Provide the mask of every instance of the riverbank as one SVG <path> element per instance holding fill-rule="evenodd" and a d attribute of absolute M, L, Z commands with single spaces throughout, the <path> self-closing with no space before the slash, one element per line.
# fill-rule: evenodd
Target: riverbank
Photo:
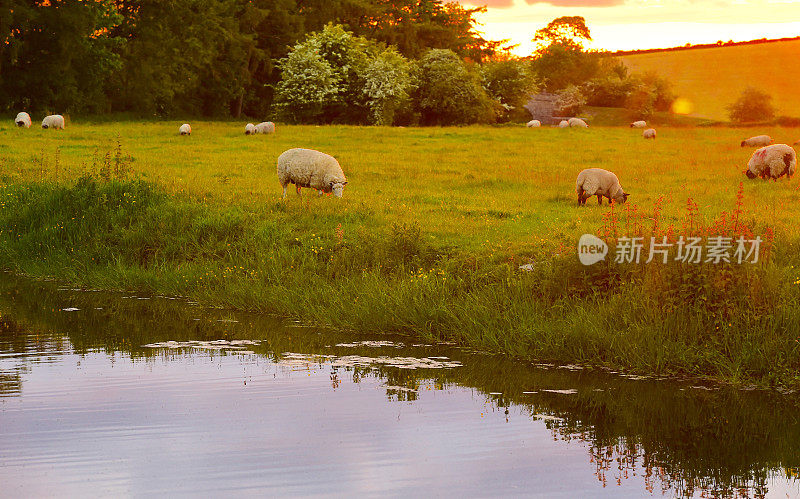
<path fill-rule="evenodd" d="M 797 228 L 779 206 L 797 201 L 797 182 L 745 183 L 737 193 L 742 169 L 717 165 L 750 153 L 728 145 L 740 131 L 674 130 L 675 136 L 652 146 L 620 129 L 588 130 L 591 135 L 547 129 L 537 136 L 511 128 L 401 129 L 292 127 L 273 137 L 251 139 L 213 123 L 206 139 L 170 137 L 135 140 L 146 125 L 128 124 L 122 127 L 86 126 L 58 135 L 37 133 L 11 146 L 13 161 L 4 163 L 0 193 L 0 266 L 34 276 L 49 276 L 87 287 L 187 296 L 211 305 L 278 314 L 321 325 L 367 332 L 397 332 L 545 362 L 600 366 L 631 373 L 703 377 L 738 384 L 795 388 L 800 384 L 798 285 Z M 738 235 L 745 232 L 765 238 L 764 252 L 758 264 L 579 264 L 575 247 L 583 232 L 605 235 Z M 281 201 L 272 158 L 290 142 L 336 153 L 350 181 L 343 200 L 310 195 Z M 640 199 L 611 214 L 607 206 L 575 207 L 572 195 L 576 165 L 614 164 L 623 184 Z M 37 162 L 25 157 L 38 147 L 45 151 Z M 77 147 L 94 139 L 98 153 Z M 685 148 L 670 148 L 697 134 Z M 495 155 L 480 154 L 492 143 Z M 260 157 L 262 165 L 252 166 L 251 157 Z M 696 200 L 688 210 L 684 195 Z"/>

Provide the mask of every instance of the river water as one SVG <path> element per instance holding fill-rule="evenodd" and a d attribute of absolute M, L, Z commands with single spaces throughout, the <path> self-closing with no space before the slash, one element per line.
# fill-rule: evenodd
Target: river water
<path fill-rule="evenodd" d="M 576 366 L 545 366 L 443 345 L 424 345 L 406 337 L 372 337 L 316 329 L 274 318 L 206 308 L 182 300 L 70 289 L 0 273 L 0 497 L 81 496 L 289 496 L 594 497 L 800 497 L 800 395 L 740 390 L 580 369 Z"/>

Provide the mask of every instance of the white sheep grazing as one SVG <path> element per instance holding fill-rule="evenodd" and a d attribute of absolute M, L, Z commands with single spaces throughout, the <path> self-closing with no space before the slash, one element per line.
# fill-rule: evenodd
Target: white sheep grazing
<path fill-rule="evenodd" d="M 302 186 L 318 190 L 319 194 L 333 192 L 337 197 L 342 198 L 343 188 L 348 182 L 337 160 L 332 156 L 315 150 L 299 148 L 293 148 L 282 153 L 279 157 L 277 163 L 277 172 L 278 178 L 283 188 L 283 198 L 285 198 L 288 184 L 295 184 L 298 195 L 300 195 Z"/>
<path fill-rule="evenodd" d="M 652 128 L 650 128 L 643 131 L 643 138 L 646 139 L 655 139 L 656 137 L 656 130 Z"/>
<path fill-rule="evenodd" d="M 538 120 L 531 120 L 525 125 L 529 128 L 539 127 L 541 126 L 541 122 Z"/>
<path fill-rule="evenodd" d="M 625 193 L 619 182 L 617 177 L 613 172 L 598 168 L 589 168 L 581 171 L 577 177 L 576 188 L 579 206 L 585 204 L 587 199 L 594 195 L 598 197 L 598 203 L 602 205 L 602 198 L 605 197 L 618 204 L 623 204 L 627 199 L 629 194 Z"/>
<path fill-rule="evenodd" d="M 647 125 L 646 121 L 642 120 L 641 120 L 630 123 L 630 128 L 645 128 Z"/>
<path fill-rule="evenodd" d="M 275 133 L 275 124 L 272 122 L 262 122 L 256 125 L 255 124 L 256 133 L 265 134 Z"/>
<path fill-rule="evenodd" d="M 562 120 L 558 125 L 559 128 L 566 128 L 570 126 L 568 121 L 566 120 Z"/>
<path fill-rule="evenodd" d="M 588 128 L 588 124 L 583 120 L 579 118 L 570 118 L 568 121 L 568 126 L 573 127 Z"/>
<path fill-rule="evenodd" d="M 191 126 L 188 124 L 182 124 L 179 128 L 179 134 L 182 136 L 187 135 L 191 135 Z"/>
<path fill-rule="evenodd" d="M 31 124 L 31 120 L 30 115 L 26 112 L 21 112 L 16 115 L 15 122 L 16 126 L 19 127 L 30 128 Z"/>
<path fill-rule="evenodd" d="M 761 147 L 769 145 L 773 143 L 773 139 L 767 135 L 759 135 L 743 140 L 741 143 L 741 147 Z"/>
<path fill-rule="evenodd" d="M 245 127 L 245 134 L 247 135 L 251 135 L 256 133 L 256 129 L 254 124 L 250 123 L 248 123 Z"/>
<path fill-rule="evenodd" d="M 49 115 L 44 118 L 41 125 L 43 129 L 65 129 L 65 122 L 63 116 L 59 115 Z"/>
<path fill-rule="evenodd" d="M 797 164 L 797 154 L 793 148 L 785 144 L 774 144 L 756 150 L 751 157 L 748 164 L 748 168 L 744 172 L 748 178 L 752 179 L 759 177 L 765 180 L 771 178 L 775 180 L 786 174 L 789 179 L 795 172 Z"/>

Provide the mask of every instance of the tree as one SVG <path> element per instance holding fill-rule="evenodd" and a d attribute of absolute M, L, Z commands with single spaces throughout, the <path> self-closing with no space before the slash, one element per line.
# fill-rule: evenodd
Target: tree
<path fill-rule="evenodd" d="M 579 16 L 564 16 L 553 20 L 545 27 L 537 30 L 533 39 L 537 44 L 540 50 L 552 45 L 559 45 L 564 47 L 582 51 L 584 41 L 592 41 L 589 28 L 586 26 L 584 18 Z"/>
<path fill-rule="evenodd" d="M 478 74 L 452 51 L 443 49 L 431 49 L 419 62 L 419 80 L 413 97 L 416 108 L 420 115 L 422 124 L 431 125 L 444 125 L 476 123 L 493 121 L 495 112 L 494 102 L 483 89 Z"/>
<path fill-rule="evenodd" d="M 532 93 L 538 89 L 538 83 L 527 61 L 523 60 L 508 59 L 508 60 L 495 61 L 484 63 L 481 67 L 482 86 L 490 96 L 500 104 L 502 109 L 500 118 L 505 122 L 515 117 L 521 119 L 527 117 L 529 113 L 523 107 L 528 101 Z"/>
<path fill-rule="evenodd" d="M 104 91 L 105 80 L 120 64 L 116 51 L 123 41 L 110 32 L 121 20 L 111 0 L 84 1 L 80 0 L 37 0 L 31 1 L 11 0 L 10 8 L 4 7 L 0 22 L 4 39 L 0 41 L 0 101 L 9 108 L 32 109 L 50 112 L 91 111 L 96 112 L 105 110 L 107 100 Z"/>
<path fill-rule="evenodd" d="M 764 92 L 752 87 L 747 87 L 736 101 L 728 107 L 730 120 L 740 123 L 747 122 L 769 121 L 773 119 L 775 115 L 775 109 L 772 103 L 772 97 Z"/>

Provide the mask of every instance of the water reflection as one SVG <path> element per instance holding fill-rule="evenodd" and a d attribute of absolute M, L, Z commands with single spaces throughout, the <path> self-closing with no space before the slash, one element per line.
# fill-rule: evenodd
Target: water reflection
<path fill-rule="evenodd" d="M 305 430 L 336 447 L 343 444 L 323 429 L 343 424 L 353 435 L 374 430 L 368 437 L 381 440 L 372 426 L 396 406 L 367 402 L 365 387 L 380 388 L 384 400 L 423 408 L 437 406 L 442 419 L 419 419 L 413 427 L 435 450 L 423 450 L 407 439 L 394 447 L 395 457 L 362 453 L 381 451 L 361 442 L 346 449 L 360 458 L 358 467 L 381 465 L 383 473 L 403 465 L 420 476 L 382 482 L 377 490 L 410 493 L 415 479 L 422 484 L 431 464 L 412 462 L 426 455 L 447 464 L 453 455 L 473 456 L 452 467 L 464 475 L 468 459 L 486 458 L 489 436 L 509 445 L 505 449 L 515 459 L 494 457 L 495 466 L 479 459 L 480 467 L 507 481 L 501 485 L 473 470 L 475 477 L 453 476 L 453 484 L 462 483 L 465 495 L 507 494 L 526 495 L 512 485 L 536 480 L 543 495 L 664 495 L 730 497 L 800 496 L 797 477 L 800 460 L 800 403 L 797 396 L 762 392 L 704 388 L 671 381 L 626 378 L 576 368 L 536 367 L 501 357 L 465 351 L 446 345 L 420 345 L 406 338 L 363 338 L 344 333 L 286 326 L 285 322 L 269 317 L 204 309 L 174 300 L 61 290 L 50 283 L 32 283 L 0 274 L 0 402 L 0 438 L 9 427 L 31 432 L 23 419 L 31 414 L 6 411 L 10 400 L 26 400 L 26 386 L 36 386 L 30 396 L 49 411 L 82 414 L 89 406 L 78 406 L 56 388 L 67 383 L 57 379 L 50 388 L 33 382 L 36 371 L 52 363 L 55 375 L 64 376 L 75 370 L 94 373 L 116 405 L 117 420 L 106 414 L 83 415 L 102 426 L 91 431 L 116 432 L 129 411 L 152 403 L 135 392 L 140 366 L 159 375 L 148 379 L 154 394 L 158 389 L 169 395 L 164 401 L 190 399 L 210 412 L 222 403 L 251 410 L 227 415 L 250 432 L 266 430 L 251 419 L 268 403 L 271 410 L 297 414 L 322 411 L 316 420 L 297 415 L 299 427 L 284 419 L 274 420 L 284 428 L 269 441 L 303 440 Z M 285 456 L 286 447 L 274 456 L 302 476 L 315 469 L 318 479 L 284 483 L 283 492 L 314 493 L 313 485 L 347 484 L 347 478 L 329 476 L 333 469 L 309 457 Z M 185 415 L 188 405 L 158 419 L 146 429 L 157 439 L 175 439 L 173 423 Z M 557 457 L 578 451 L 584 456 L 568 461 Z M 490 420 L 507 426 L 487 429 L 482 420 Z M 476 396 L 482 405 L 476 421 L 474 411 Z M 0 464 L 11 462 L 9 455 L 0 452 Z M 542 462 L 560 463 L 553 471 Z M 233 392 L 234 384 L 249 392 Z M 396 419 L 411 417 L 400 410 Z M 127 490 L 109 487 L 109 494 Z M 456 484 L 444 490 L 455 495 Z M 550 436 L 542 441 L 539 428 Z M 230 445 L 249 448 L 244 441 Z M 250 449 L 256 456 L 265 450 Z M 447 473 L 437 475 L 444 483 Z"/>

